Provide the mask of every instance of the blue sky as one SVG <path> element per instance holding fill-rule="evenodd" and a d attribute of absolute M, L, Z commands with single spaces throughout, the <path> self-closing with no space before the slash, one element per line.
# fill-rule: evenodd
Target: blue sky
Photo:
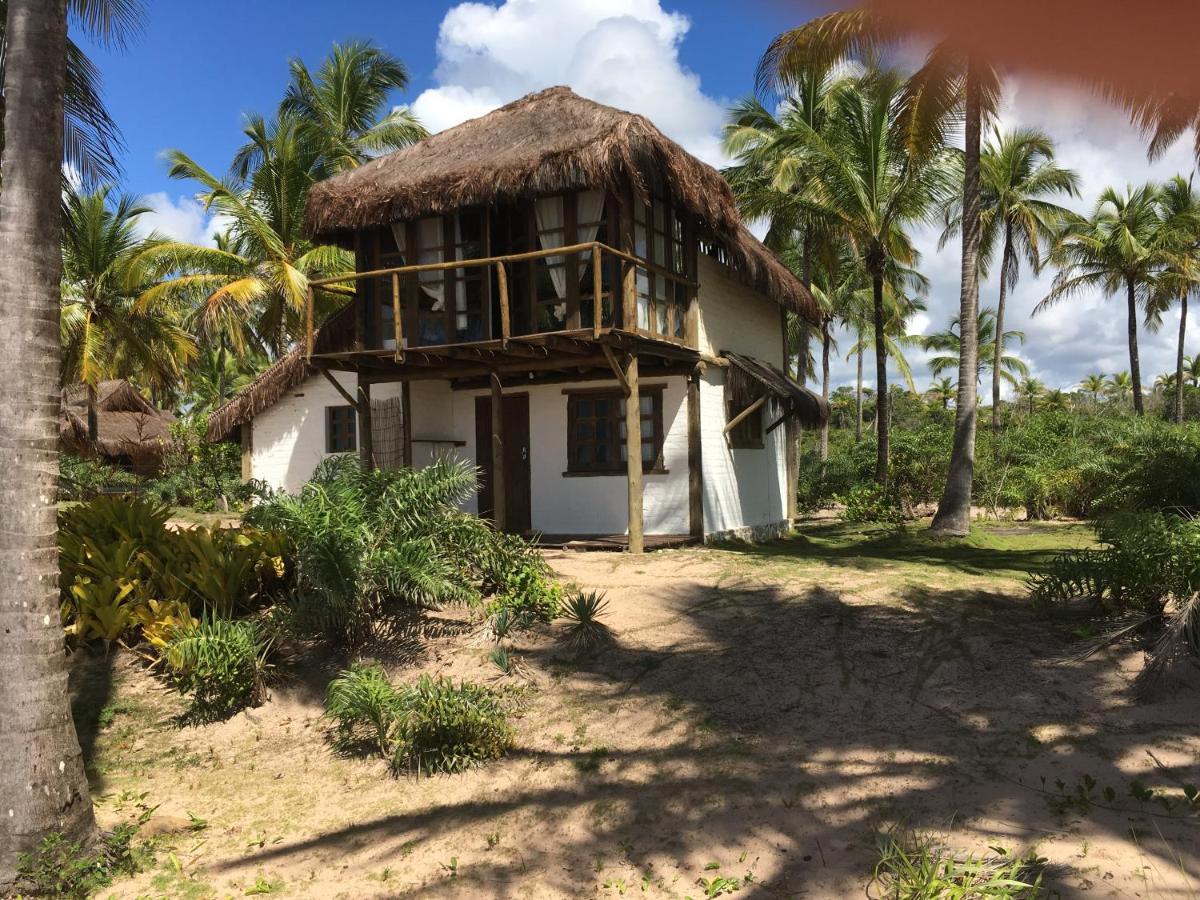
<path fill-rule="evenodd" d="M 370 0 L 331 4 L 326 0 L 149 0 L 146 33 L 124 53 L 89 48 L 104 74 L 106 102 L 126 136 L 125 189 L 143 195 L 154 210 L 144 224 L 183 240 L 208 240 L 215 226 L 193 198 L 195 186 L 167 179 L 163 150 L 181 148 L 213 172 L 224 172 L 241 139 L 242 116 L 251 110 L 269 114 L 278 103 L 287 80 L 287 60 L 298 56 L 315 68 L 335 41 L 367 37 L 406 61 L 412 86 L 394 101 L 410 105 L 431 131 L 445 128 L 537 89 L 565 83 L 587 97 L 644 114 L 696 155 L 718 166 L 724 161 L 718 140 L 727 105 L 751 91 L 755 64 L 773 35 L 828 8 L 829 0 L 497 0 L 461 3 Z M 1012 75 L 1006 81 L 1000 125 L 1044 128 L 1058 145 L 1058 161 L 1080 172 L 1084 196 L 1068 205 L 1086 213 L 1104 187 L 1191 173 L 1193 162 L 1186 138 L 1153 163 L 1147 162 L 1142 141 L 1121 113 L 1066 87 Z M 1010 321 L 1027 336 L 1019 352 L 1048 386 L 1070 388 L 1089 372 L 1114 373 L 1128 368 L 1123 309 L 1119 299 L 1088 295 L 1034 319 L 1029 314 L 1049 288 L 1053 271 L 1025 275 L 1011 296 Z M 932 280 L 927 312 L 914 318 L 909 329 L 921 334 L 944 328 L 957 310 L 960 272 L 957 243 L 937 251 L 938 229 L 924 225 L 913 230 L 923 258 L 920 268 Z M 1178 317 L 1171 312 L 1158 335 L 1142 334 L 1143 377 L 1147 381 L 1173 368 L 1173 339 Z M 833 365 L 834 384 L 851 384 L 854 365 L 838 352 Z M 919 390 L 931 381 L 920 350 L 909 353 Z M 998 286 L 993 279 L 982 286 L 982 304 L 994 305 Z M 1187 353 L 1200 352 L 1200 329 L 1194 329 Z M 843 349 L 853 343 L 840 334 Z"/>

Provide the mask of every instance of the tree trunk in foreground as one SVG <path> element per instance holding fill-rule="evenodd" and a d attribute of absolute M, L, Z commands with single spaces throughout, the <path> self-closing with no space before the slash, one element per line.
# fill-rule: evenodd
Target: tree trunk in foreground
<path fill-rule="evenodd" d="M 981 119 L 981 98 L 979 82 L 968 62 L 966 94 L 960 309 L 960 358 L 954 440 L 947 481 L 931 528 L 935 533 L 964 536 L 969 533 L 977 412 L 978 343 L 977 336 L 978 293 L 978 259 L 981 241 L 979 170 Z"/>
<path fill-rule="evenodd" d="M 1140 364 L 1137 331 L 1136 287 L 1133 279 L 1127 279 L 1127 318 L 1128 344 L 1133 395 L 1133 404 L 1136 415 L 1140 416 L 1144 415 L 1144 407 L 1141 383 Z"/>
<path fill-rule="evenodd" d="M 1188 307 L 1186 292 L 1181 298 L 1181 314 L 1178 334 L 1176 376 L 1175 393 L 1175 423 L 1182 423 L 1184 419 L 1184 357 L 1187 313 Z"/>
<path fill-rule="evenodd" d="M 1006 225 L 1001 267 L 1001 278 L 995 324 L 996 334 L 992 366 L 992 399 L 991 426 L 993 438 L 993 453 L 999 453 L 1001 385 L 1001 370 L 1003 355 L 1004 318 L 1007 295 L 1007 279 L 1006 274 L 1010 265 L 1012 250 L 1012 225 Z"/>
<path fill-rule="evenodd" d="M 887 381 L 887 357 L 884 328 L 883 281 L 882 274 L 874 274 L 873 279 L 873 295 L 877 381 L 876 409 L 877 455 L 875 478 L 880 485 L 887 485 L 889 454 L 889 422 L 888 409 L 889 401 Z"/>
<path fill-rule="evenodd" d="M 831 336 L 827 317 L 822 324 L 822 397 L 828 405 L 830 393 L 830 354 Z M 829 442 L 829 424 L 828 419 L 821 427 L 819 449 L 820 459 L 823 463 L 828 460 Z"/>
<path fill-rule="evenodd" d="M 67 672 L 59 610 L 55 504 L 59 399 L 59 319 L 61 265 L 60 205 L 67 0 L 8 0 L 4 95 L 6 140 L 0 197 L 0 281 L 5 289 L 0 311 L 0 505 L 5 519 L 0 539 L 0 895 L 13 884 L 18 854 L 32 849 L 50 832 L 61 831 L 71 840 L 89 840 L 94 828 L 93 811 L 67 694 Z"/>

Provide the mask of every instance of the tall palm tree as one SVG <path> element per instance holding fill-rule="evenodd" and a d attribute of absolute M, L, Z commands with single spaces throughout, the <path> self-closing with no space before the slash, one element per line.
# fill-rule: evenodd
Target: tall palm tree
<path fill-rule="evenodd" d="M 1066 411 L 1070 405 L 1070 399 L 1068 394 L 1061 389 L 1050 389 L 1045 393 L 1042 402 L 1045 409 L 1056 411 Z"/>
<path fill-rule="evenodd" d="M 931 219 L 936 209 L 951 196 L 958 176 L 953 158 L 941 144 L 914 153 L 902 122 L 905 82 L 896 72 L 877 71 L 835 89 L 831 100 L 833 109 L 823 133 L 798 128 L 799 147 L 805 156 L 808 187 L 817 204 L 845 236 L 864 265 L 871 283 L 877 378 L 876 397 L 880 427 L 877 445 L 876 478 L 881 483 L 887 482 L 889 454 L 885 285 L 890 267 L 897 262 L 907 264 L 914 254 L 905 227 Z"/>
<path fill-rule="evenodd" d="M 87 386 L 89 438 L 96 440 L 96 389 L 99 381 L 111 378 L 134 378 L 146 386 L 159 389 L 179 378 L 196 352 L 194 344 L 187 332 L 168 315 L 136 310 L 136 298 L 146 286 L 147 275 L 135 262 L 146 248 L 158 243 L 157 237 L 138 237 L 138 218 L 151 210 L 129 194 L 114 198 L 112 186 L 104 185 L 89 193 L 70 189 L 63 200 L 63 271 L 60 328 L 63 350 L 61 372 L 62 384 L 82 383 Z"/>
<path fill-rule="evenodd" d="M 956 389 L 952 379 L 948 376 L 944 376 L 932 383 L 926 392 L 926 397 L 933 402 L 939 403 L 942 409 L 947 409 L 951 400 L 955 399 Z"/>
<path fill-rule="evenodd" d="M 996 339 L 996 329 L 997 319 L 995 310 L 984 307 L 977 318 L 976 345 L 979 349 L 976 377 L 980 377 L 985 370 L 991 370 L 997 358 L 1001 361 L 998 378 L 1015 388 L 1017 384 L 1017 376 L 1028 375 L 1028 367 L 1020 357 L 1006 353 L 1007 348 L 1014 342 L 1023 343 L 1026 336 L 1021 331 L 1011 330 L 1004 332 L 1001 341 Z M 948 370 L 960 368 L 962 341 L 959 318 L 954 316 L 946 330 L 928 335 L 922 342 L 926 350 L 943 353 L 928 360 L 932 374 L 936 377 Z"/>
<path fill-rule="evenodd" d="M 1128 343 L 1135 413 L 1144 413 L 1138 347 L 1137 324 L 1137 304 L 1146 302 L 1156 288 L 1155 278 L 1166 262 L 1163 247 L 1162 221 L 1159 208 L 1161 192 L 1156 184 L 1147 183 L 1138 187 L 1129 187 L 1124 194 L 1110 187 L 1102 193 L 1091 216 L 1068 224 L 1054 247 L 1051 258 L 1060 269 L 1049 293 L 1034 309 L 1035 315 L 1072 296 L 1098 288 L 1110 296 L 1122 292 L 1126 294 Z"/>
<path fill-rule="evenodd" d="M 329 173 L 319 149 L 294 118 L 282 117 L 270 123 L 254 116 L 245 131 L 257 155 L 259 165 L 243 177 L 220 178 L 177 149 L 168 153 L 171 177 L 196 181 L 203 189 L 200 197 L 206 207 L 230 224 L 217 247 L 167 241 L 147 247 L 138 263 L 173 274 L 142 293 L 138 308 L 189 311 L 205 336 L 223 335 L 236 349 L 241 347 L 239 323 L 250 321 L 257 341 L 278 356 L 301 332 L 309 280 L 353 272 L 353 254 L 335 247 L 314 245 L 303 233 L 304 203 L 309 187 Z M 317 303 L 327 312 L 339 301 L 339 291 L 330 288 L 317 292 Z"/>
<path fill-rule="evenodd" d="M 1184 364 L 1184 378 L 1188 383 L 1194 387 L 1200 387 L 1200 352 L 1190 357 L 1185 357 Z"/>
<path fill-rule="evenodd" d="M 404 90 L 408 84 L 408 71 L 400 60 L 366 41 L 355 41 L 345 44 L 335 43 L 330 54 L 321 64 L 314 75 L 300 59 L 289 61 L 291 80 L 280 108 L 282 113 L 295 117 L 319 149 L 319 153 L 333 172 L 356 167 L 374 156 L 407 146 L 427 136 L 428 132 L 406 106 L 384 111 L 391 92 Z M 251 143 L 251 153 L 258 149 Z"/>
<path fill-rule="evenodd" d="M 1024 377 L 1016 387 L 1017 394 L 1026 401 L 1028 407 L 1028 411 L 1031 415 L 1035 410 L 1035 404 L 1046 392 L 1045 384 L 1038 379 L 1030 377 Z"/>
<path fill-rule="evenodd" d="M 985 273 L 999 244 L 1000 248 L 1000 281 L 998 301 L 995 310 L 995 330 L 1004 331 L 1007 292 L 1017 284 L 1022 257 L 1036 274 L 1041 270 L 1044 248 L 1048 250 L 1062 225 L 1073 214 L 1045 198 L 1057 194 L 1078 196 L 1079 177 L 1076 173 L 1055 164 L 1053 141 L 1043 132 L 1031 129 L 1001 132 L 997 127 L 981 152 L 981 267 Z M 999 436 L 1002 366 L 1000 358 L 1002 343 L 995 343 L 991 349 L 992 393 L 991 425 L 994 436 Z M 942 242 L 961 229 L 962 208 L 960 202 L 948 211 Z"/>
<path fill-rule="evenodd" d="M 1146 322 L 1148 328 L 1155 331 L 1160 326 L 1162 313 L 1177 303 L 1180 309 L 1176 354 L 1176 368 L 1173 386 L 1173 417 L 1178 424 L 1184 420 L 1184 360 L 1189 295 L 1200 286 L 1200 195 L 1193 188 L 1191 180 L 1177 175 L 1163 185 L 1160 199 L 1161 229 L 1165 266 L 1157 280 L 1157 289 L 1148 300 Z"/>
<path fill-rule="evenodd" d="M 50 832 L 60 832 L 68 842 L 90 840 L 95 824 L 82 757 L 69 706 L 57 584 L 56 527 L 59 338 L 57 326 L 62 262 L 60 206 L 67 48 L 67 0 L 7 0 L 3 72 L 5 149 L 0 167 L 0 279 L 6 293 L 0 307 L 0 468 L 0 508 L 4 508 L 4 526 L 0 534 L 0 721 L 4 722 L 0 751 L 0 796 L 6 809 L 0 817 L 0 893 L 9 894 L 15 880 L 20 855 L 34 849 Z"/>
<path fill-rule="evenodd" d="M 1093 404 L 1097 404 L 1099 400 L 1099 395 L 1105 391 L 1107 383 L 1107 378 L 1105 374 L 1101 373 L 1087 375 L 1080 383 L 1080 388 L 1091 395 Z"/>
<path fill-rule="evenodd" d="M 1130 373 L 1126 371 L 1115 373 L 1109 378 L 1107 384 L 1107 393 L 1124 403 L 1130 396 L 1134 389 L 1134 383 Z"/>
<path fill-rule="evenodd" d="M 968 324 L 956 414 L 954 446 L 947 481 L 932 528 L 941 533 L 965 535 L 968 531 L 973 475 L 977 386 L 969 374 L 975 370 L 977 349 L 973 344 L 978 303 L 978 257 L 981 245 L 980 140 L 983 120 L 995 111 L 999 95 L 999 75 L 981 59 L 968 58 L 948 44 L 938 44 L 930 51 L 921 69 L 914 75 L 904 100 L 904 118 L 910 151 L 922 156 L 944 141 L 943 128 L 961 109 L 964 128 L 964 148 L 961 188 L 963 219 L 960 318 Z M 915 37 L 895 20 L 882 15 L 873 6 L 826 14 L 776 37 L 760 61 L 758 76 L 760 87 L 775 87 L 791 85 L 801 74 L 828 67 L 847 59 L 869 59 L 881 48 Z"/>

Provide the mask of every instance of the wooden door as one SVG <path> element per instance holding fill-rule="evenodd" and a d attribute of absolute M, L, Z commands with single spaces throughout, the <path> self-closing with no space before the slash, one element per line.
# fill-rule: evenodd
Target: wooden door
<path fill-rule="evenodd" d="M 524 533 L 531 530 L 531 501 L 529 399 L 527 393 L 503 397 L 504 476 L 506 489 L 507 519 L 507 532 Z M 482 472 L 479 490 L 479 512 L 486 518 L 491 518 L 493 509 L 492 490 L 493 479 L 492 456 L 491 398 L 487 396 L 476 397 L 476 433 L 477 463 Z"/>

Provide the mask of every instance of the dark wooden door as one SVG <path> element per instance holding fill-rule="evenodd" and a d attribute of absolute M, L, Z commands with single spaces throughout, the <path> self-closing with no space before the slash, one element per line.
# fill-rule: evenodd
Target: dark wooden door
<path fill-rule="evenodd" d="M 529 400 L 527 393 L 503 397 L 504 476 L 506 489 L 507 531 L 521 533 L 531 531 L 531 502 Z M 491 397 L 476 397 L 476 433 L 477 463 L 482 472 L 479 493 L 479 514 L 491 519 L 493 510 L 492 487 L 493 483 L 492 456 Z"/>

